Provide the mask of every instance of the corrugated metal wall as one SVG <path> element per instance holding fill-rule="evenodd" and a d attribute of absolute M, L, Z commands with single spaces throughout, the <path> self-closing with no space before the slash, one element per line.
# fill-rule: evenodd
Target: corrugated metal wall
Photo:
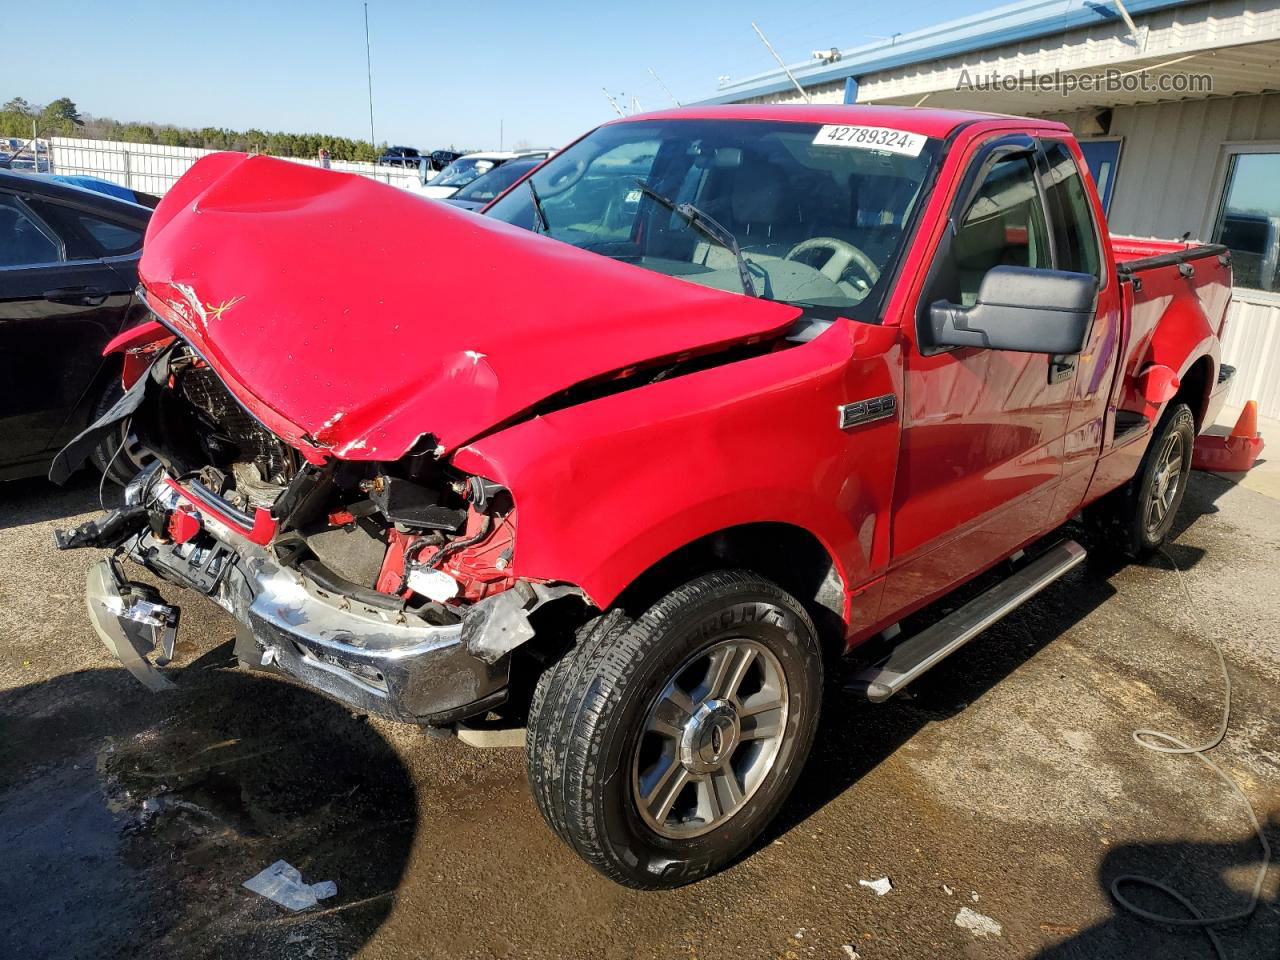
<path fill-rule="evenodd" d="M 1114 108 L 1109 135 L 1123 137 L 1118 175 L 1109 220 L 1112 229 L 1120 234 L 1176 238 L 1189 231 L 1193 238 L 1208 239 L 1220 200 L 1224 143 L 1274 141 L 1280 151 L 1280 92 L 1257 95 Z M 1223 346 L 1223 361 L 1238 368 L 1237 378 L 1226 404 L 1237 407 L 1255 398 L 1264 417 L 1280 418 L 1280 295 L 1236 289 Z M 1055 116 L 1079 132 L 1095 112 Z"/>
<path fill-rule="evenodd" d="M 1193 237 L 1202 237 L 1216 211 L 1215 180 L 1224 141 L 1280 140 L 1280 92 L 1257 95 L 1115 107 L 1108 135 L 1124 137 L 1110 220 L 1112 229 L 1121 234 L 1175 238 L 1189 231 Z M 1079 136 L 1097 111 L 1053 116 L 1069 125 Z"/>
<path fill-rule="evenodd" d="M 1251 399 L 1258 400 L 1259 412 L 1264 416 L 1280 420 L 1280 300 L 1237 290 L 1228 315 L 1228 323 L 1223 342 L 1223 361 L 1237 367 L 1236 380 L 1226 401 L 1227 407 L 1239 407 Z M 1272 443 L 1280 442 L 1280 438 L 1271 438 Z"/>

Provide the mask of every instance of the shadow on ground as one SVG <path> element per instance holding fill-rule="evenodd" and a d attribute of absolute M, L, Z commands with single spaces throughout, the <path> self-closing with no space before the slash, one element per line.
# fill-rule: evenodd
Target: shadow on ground
<path fill-rule="evenodd" d="M 89 471 L 81 471 L 64 487 L 58 487 L 42 477 L 0 483 L 0 530 L 59 519 L 99 510 L 98 487 L 99 476 Z M 104 490 L 104 500 L 109 504 L 120 499 L 120 488 L 109 483 Z"/>
<path fill-rule="evenodd" d="M 393 750 L 373 728 L 334 703 L 290 684 L 217 666 L 229 651 L 223 647 L 180 672 L 178 692 L 151 695 L 123 670 L 81 671 L 0 693 L 0 830 L 0 901 L 8 905 L 5 955 L 37 958 L 160 956 L 211 957 L 283 955 L 285 951 L 319 958 L 352 956 L 389 914 L 415 832 L 417 803 L 414 783 Z M 307 883 L 339 878 L 338 896 L 303 914 L 290 914 L 239 885 L 279 858 L 299 867 Z"/>
<path fill-rule="evenodd" d="M 1158 880 L 1186 895 L 1207 917 L 1228 915 L 1245 908 L 1263 854 L 1256 835 L 1251 831 L 1234 843 L 1163 843 L 1122 845 L 1110 851 L 1098 870 L 1098 883 L 1108 894 L 1116 877 L 1137 874 Z M 1197 959 L 1216 955 L 1203 928 L 1180 928 L 1145 922 L 1117 907 L 1111 917 L 1036 955 L 1036 960 L 1099 960 L 1103 958 L 1158 957 L 1162 960 Z M 1248 921 L 1216 928 L 1226 957 L 1261 956 L 1249 948 L 1271 943 L 1270 957 L 1280 955 L 1280 901 L 1269 895 L 1267 883 L 1254 915 Z M 1125 883 L 1120 892 L 1141 909 L 1173 917 L 1190 917 L 1188 911 L 1163 893 Z M 1263 825 L 1273 845 L 1280 839 L 1280 819 Z"/>

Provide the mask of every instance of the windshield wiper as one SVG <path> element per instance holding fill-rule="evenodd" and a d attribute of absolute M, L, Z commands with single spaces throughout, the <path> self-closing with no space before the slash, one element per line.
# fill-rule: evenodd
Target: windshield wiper
<path fill-rule="evenodd" d="M 534 232 L 540 232 L 544 234 L 550 234 L 550 229 L 549 224 L 538 193 L 531 177 L 527 181 L 530 194 L 531 195 L 536 225 L 540 228 Z"/>
<path fill-rule="evenodd" d="M 692 226 L 727 249 L 734 255 L 744 293 L 757 298 L 762 295 L 755 290 L 754 280 L 747 261 L 740 248 L 733 233 L 713 218 L 690 203 L 677 203 L 651 188 L 645 181 L 637 177 L 635 182 L 641 191 L 656 202 L 684 219 Z"/>

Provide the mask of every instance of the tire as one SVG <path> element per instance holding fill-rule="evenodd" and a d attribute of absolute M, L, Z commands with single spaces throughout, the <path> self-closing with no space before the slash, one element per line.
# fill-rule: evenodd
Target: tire
<path fill-rule="evenodd" d="M 1192 451 L 1196 434 L 1194 417 L 1188 404 L 1179 402 L 1170 405 L 1159 422 L 1133 479 L 1103 499 L 1088 514 L 1106 547 L 1130 557 L 1141 558 L 1157 550 L 1168 537 L 1185 494 L 1191 467 Z M 1169 468 L 1176 458 L 1177 466 L 1171 473 Z"/>
<path fill-rule="evenodd" d="M 534 694 L 527 734 L 529 780 L 536 802 L 551 828 L 591 866 L 622 885 L 648 889 L 671 888 L 695 881 L 731 863 L 763 832 L 793 788 L 810 750 L 818 720 L 823 682 L 822 656 L 815 627 L 800 603 L 772 582 L 747 572 L 721 571 L 704 575 L 664 596 L 634 622 L 617 610 L 597 618 L 581 632 L 577 645 L 541 677 Z"/>
<path fill-rule="evenodd" d="M 93 464 L 107 479 L 120 486 L 126 486 L 142 469 L 153 461 L 153 455 L 138 443 L 137 439 L 129 430 L 129 421 L 125 420 L 115 430 L 111 431 L 93 451 L 91 457 Z M 117 378 L 113 378 L 93 408 L 89 422 L 94 423 L 114 405 L 123 394 L 123 388 Z"/>

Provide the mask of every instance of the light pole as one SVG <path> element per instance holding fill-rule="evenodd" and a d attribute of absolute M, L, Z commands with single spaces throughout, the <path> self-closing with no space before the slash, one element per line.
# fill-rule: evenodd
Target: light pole
<path fill-rule="evenodd" d="M 368 14 L 368 2 L 363 3 L 366 38 L 366 53 L 369 109 L 370 129 L 370 139 L 371 147 L 376 151 L 376 141 L 374 129 L 374 117 L 372 93 L 371 58 L 371 51 L 369 35 Z"/>

